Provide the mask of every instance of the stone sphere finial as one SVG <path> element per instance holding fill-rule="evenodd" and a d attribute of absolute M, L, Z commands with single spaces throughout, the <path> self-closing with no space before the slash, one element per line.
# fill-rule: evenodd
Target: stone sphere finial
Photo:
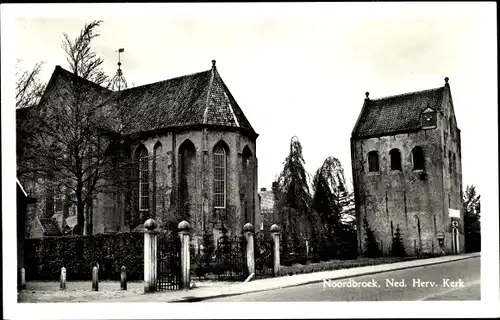
<path fill-rule="evenodd" d="M 191 228 L 189 223 L 185 220 L 181 221 L 178 225 L 178 230 L 181 231 L 190 231 Z"/>
<path fill-rule="evenodd" d="M 270 232 L 279 232 L 280 230 L 277 224 L 273 224 L 270 228 Z"/>
<path fill-rule="evenodd" d="M 366 99 L 369 99 L 369 92 L 365 92 Z"/>
<path fill-rule="evenodd" d="M 449 79 L 448 77 L 444 77 L 446 78 L 444 79 L 446 84 L 448 83 Z"/>
<path fill-rule="evenodd" d="M 144 223 L 144 228 L 148 230 L 148 231 L 152 231 L 157 228 L 158 224 L 157 223 L 154 219 L 150 218 Z"/>
<path fill-rule="evenodd" d="M 246 232 L 250 231 L 253 232 L 254 230 L 254 226 L 250 223 L 246 223 L 243 227 L 243 231 Z"/>

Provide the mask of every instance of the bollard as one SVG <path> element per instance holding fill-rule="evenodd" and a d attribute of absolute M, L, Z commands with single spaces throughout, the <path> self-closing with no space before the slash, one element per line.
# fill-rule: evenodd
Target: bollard
<path fill-rule="evenodd" d="M 94 291 L 98 291 L 98 269 L 97 267 L 93 267 L 92 272 L 92 290 Z"/>
<path fill-rule="evenodd" d="M 127 283 L 126 268 L 127 267 L 123 266 L 121 268 L 121 290 L 127 290 Z"/>
<path fill-rule="evenodd" d="M 25 289 L 26 287 L 25 273 L 25 269 L 23 266 L 20 271 L 21 273 L 21 281 L 20 285 L 21 289 Z"/>
<path fill-rule="evenodd" d="M 61 268 L 60 283 L 60 288 L 61 290 L 65 290 L 66 288 L 66 268 L 64 267 Z"/>

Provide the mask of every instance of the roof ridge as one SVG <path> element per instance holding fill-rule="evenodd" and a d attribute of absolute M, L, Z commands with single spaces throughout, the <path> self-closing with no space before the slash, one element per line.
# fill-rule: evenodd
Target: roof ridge
<path fill-rule="evenodd" d="M 146 84 L 129 88 L 119 91 L 122 92 L 123 92 L 131 90 L 148 86 L 165 82 L 183 78 L 190 77 L 196 75 L 197 75 L 211 71 L 212 70 L 204 70 L 206 71 L 201 71 L 192 73 L 190 74 L 179 76 L 172 78 L 167 79 Z M 112 92 L 116 92 L 118 91 L 114 91 Z"/>
<path fill-rule="evenodd" d="M 401 94 L 392 95 L 378 98 L 374 99 L 368 99 L 371 101 L 377 101 L 394 98 L 408 96 L 416 94 L 426 93 L 432 91 L 443 89 L 444 89 L 444 85 L 443 87 L 439 87 L 435 88 L 422 90 L 418 91 L 409 92 Z"/>
<path fill-rule="evenodd" d="M 68 70 L 65 69 L 59 65 L 56 65 L 56 69 L 59 69 L 70 76 L 75 76 L 80 80 L 87 82 L 89 84 L 102 90 L 108 91 L 109 93 L 113 92 L 113 91 L 105 87 L 90 80 L 84 78 L 78 75 L 76 75 L 72 72 Z"/>

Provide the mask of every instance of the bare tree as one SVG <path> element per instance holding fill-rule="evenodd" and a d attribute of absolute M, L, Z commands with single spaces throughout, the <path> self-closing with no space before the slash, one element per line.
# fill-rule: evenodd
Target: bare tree
<path fill-rule="evenodd" d="M 16 108 L 22 108 L 31 107 L 37 105 L 42 95 L 45 88 L 45 84 L 40 79 L 40 73 L 42 69 L 44 62 L 39 62 L 35 64 L 33 68 L 29 71 L 25 70 L 21 70 L 19 66 L 20 62 L 18 59 L 18 63 L 16 67 L 16 78 L 17 78 L 15 91 L 16 101 Z"/>
<path fill-rule="evenodd" d="M 84 28 L 81 31 L 79 36 L 72 41 L 66 33 L 63 33 L 64 37 L 62 45 L 63 50 L 66 52 L 66 59 L 71 71 L 82 78 L 93 82 L 99 85 L 109 84 L 109 78 L 102 70 L 101 66 L 104 61 L 103 59 L 97 56 L 97 53 L 93 52 L 91 46 L 91 42 L 100 35 L 97 31 L 97 26 L 98 28 L 103 21 L 94 21 L 89 24 L 85 24 Z"/>
<path fill-rule="evenodd" d="M 100 35 L 95 31 L 102 21 L 95 21 L 84 26 L 79 36 L 72 40 L 65 34 L 62 46 L 66 53 L 69 66 L 72 73 L 62 72 L 59 81 L 45 93 L 38 107 L 33 109 L 24 128 L 30 131 L 30 154 L 26 162 L 29 171 L 35 172 L 37 182 L 43 181 L 43 188 L 49 190 L 46 195 L 50 198 L 57 194 L 64 195 L 67 202 L 76 205 L 78 233 L 84 232 L 83 227 L 87 225 L 86 234 L 91 232 L 90 212 L 93 199 L 102 192 L 112 190 L 113 185 L 110 181 L 117 170 L 117 165 L 124 157 L 116 156 L 114 150 L 120 150 L 120 139 L 115 129 L 118 125 L 114 115 L 113 96 L 111 91 L 99 85 L 108 82 L 108 78 L 101 69 L 103 61 L 91 48 L 92 40 Z"/>

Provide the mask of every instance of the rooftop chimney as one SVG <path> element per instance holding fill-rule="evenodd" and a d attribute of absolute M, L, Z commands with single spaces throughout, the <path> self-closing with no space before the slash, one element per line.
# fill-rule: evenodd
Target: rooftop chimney
<path fill-rule="evenodd" d="M 215 69 L 216 67 L 216 60 L 212 60 L 212 69 Z"/>

